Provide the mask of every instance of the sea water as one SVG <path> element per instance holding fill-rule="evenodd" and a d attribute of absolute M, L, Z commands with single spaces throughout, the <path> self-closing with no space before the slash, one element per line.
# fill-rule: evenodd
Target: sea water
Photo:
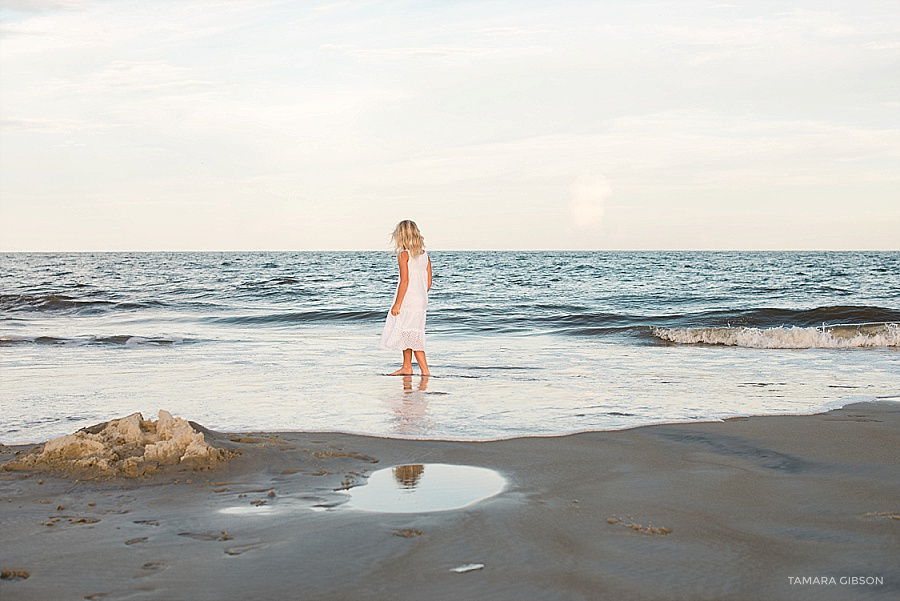
<path fill-rule="evenodd" d="M 386 376 L 399 367 L 400 353 L 378 350 L 379 335 L 396 286 L 396 261 L 388 252 L 12 253 L 0 255 L 0 443 L 40 441 L 136 411 L 152 416 L 161 408 L 219 431 L 319 430 L 414 438 L 487 439 L 630 427 L 661 422 L 719 419 L 737 415 L 811 413 L 850 402 L 900 396 L 900 252 L 483 252 L 430 250 L 434 272 L 427 326 L 430 378 Z"/>

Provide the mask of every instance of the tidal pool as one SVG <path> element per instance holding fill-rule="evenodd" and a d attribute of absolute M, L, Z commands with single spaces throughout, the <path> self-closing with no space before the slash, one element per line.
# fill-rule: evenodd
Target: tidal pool
<path fill-rule="evenodd" d="M 366 484 L 349 490 L 350 499 L 345 507 L 368 511 L 387 513 L 418 513 L 444 511 L 463 508 L 501 493 L 505 489 L 507 482 L 500 474 L 490 469 L 463 465 L 439 464 L 412 464 L 392 467 L 375 471 L 369 477 Z"/>

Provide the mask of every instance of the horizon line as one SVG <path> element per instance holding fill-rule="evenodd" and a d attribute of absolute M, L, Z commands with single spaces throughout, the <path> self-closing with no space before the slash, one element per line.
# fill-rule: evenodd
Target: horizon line
<path fill-rule="evenodd" d="M 820 248 L 726 248 L 722 249 L 712 248 L 691 249 L 687 248 L 660 248 L 614 249 L 534 248 L 527 249 L 519 248 L 503 248 L 499 249 L 483 248 L 440 248 L 437 252 L 900 252 L 900 248 L 890 249 L 868 248 L 842 248 L 838 249 Z M 246 253 L 283 252 L 287 253 L 300 252 L 379 252 L 394 253 L 391 249 L 368 248 L 364 249 L 338 249 L 321 248 L 317 249 L 132 249 L 128 250 L 118 249 L 66 250 L 12 250 L 0 249 L 1 254 L 38 254 L 65 253 L 72 254 L 81 253 L 85 254 L 92 253 Z"/>

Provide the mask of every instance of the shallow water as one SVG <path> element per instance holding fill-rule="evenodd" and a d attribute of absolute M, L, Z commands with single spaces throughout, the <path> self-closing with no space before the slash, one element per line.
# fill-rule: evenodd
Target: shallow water
<path fill-rule="evenodd" d="M 417 438 L 484 439 L 630 427 L 650 423 L 722 418 L 736 415 L 814 412 L 850 401 L 900 395 L 900 349 L 889 336 L 900 320 L 900 253 L 431 253 L 436 271 L 428 324 L 430 379 L 384 376 L 398 366 L 399 355 L 378 350 L 378 336 L 394 289 L 392 258 L 385 253 L 244 253 L 0 255 L 0 442 L 39 441 L 138 410 L 150 415 L 162 408 L 217 430 L 323 430 Z M 729 346 L 692 339 L 723 328 L 725 337 L 766 343 Z M 773 339 L 788 340 L 797 348 L 771 348 Z M 842 344 L 857 335 L 880 344 Z"/>

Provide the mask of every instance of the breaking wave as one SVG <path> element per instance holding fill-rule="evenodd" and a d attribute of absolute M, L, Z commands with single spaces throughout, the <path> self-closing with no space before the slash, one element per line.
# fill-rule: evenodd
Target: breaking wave
<path fill-rule="evenodd" d="M 735 327 L 657 328 L 652 330 L 654 336 L 665 341 L 681 344 L 700 344 L 734 346 L 753 348 L 776 349 L 839 348 L 892 347 L 900 347 L 900 323 L 870 323 L 855 325 L 841 325 L 818 327 L 783 326 L 771 328 Z"/>
<path fill-rule="evenodd" d="M 58 313 L 67 312 L 81 313 L 88 312 L 110 312 L 120 310 L 133 310 L 165 306 L 165 303 L 153 300 L 120 302 L 95 298 L 88 296 L 77 297 L 65 294 L 45 294 L 41 295 L 23 294 L 0 294 L 0 311 L 17 312 L 54 312 Z"/>
<path fill-rule="evenodd" d="M 175 336 L 171 337 L 148 337 L 128 335 L 93 336 L 69 337 L 47 336 L 30 336 L 4 335 L 0 338 L 0 346 L 11 346 L 25 344 L 78 346 L 91 345 L 107 345 L 133 347 L 147 345 L 151 346 L 176 345 L 194 341 Z"/>

